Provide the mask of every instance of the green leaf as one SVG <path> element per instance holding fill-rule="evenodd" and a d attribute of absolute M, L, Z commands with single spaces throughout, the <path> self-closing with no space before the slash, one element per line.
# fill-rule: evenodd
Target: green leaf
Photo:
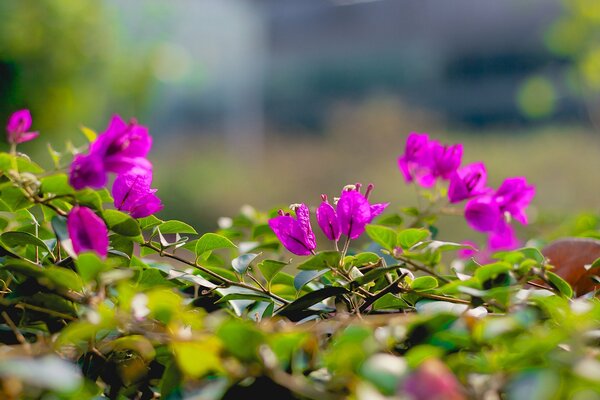
<path fill-rule="evenodd" d="M 297 291 L 299 291 L 307 284 L 313 280 L 323 275 L 329 271 L 329 269 L 325 269 L 321 270 L 308 270 L 300 271 L 294 278 L 294 286 Z"/>
<path fill-rule="evenodd" d="M 83 134 L 90 143 L 95 141 L 97 137 L 97 135 L 95 131 L 85 126 L 81 126 L 80 129 Z"/>
<path fill-rule="evenodd" d="M 87 188 L 82 190 L 75 192 L 75 196 L 77 201 L 80 205 L 86 206 L 95 210 L 101 210 L 103 202 L 102 198 L 99 193 L 92 189 Z"/>
<path fill-rule="evenodd" d="M 340 253 L 336 251 L 326 251 L 318 253 L 316 255 L 311 257 L 304 262 L 298 265 L 298 269 L 303 270 L 320 270 L 324 268 L 328 268 L 332 269 L 338 267 L 340 262 Z"/>
<path fill-rule="evenodd" d="M 218 300 L 216 303 L 223 303 L 232 300 L 240 300 L 263 301 L 271 301 L 271 299 L 268 295 L 259 293 L 235 293 L 227 294 Z"/>
<path fill-rule="evenodd" d="M 479 268 L 475 272 L 475 276 L 479 281 L 484 289 L 489 289 L 496 286 L 505 286 L 507 283 L 506 279 L 511 268 L 509 264 L 501 262 L 485 265 Z"/>
<path fill-rule="evenodd" d="M 272 260 L 264 260 L 257 265 L 257 266 L 260 271 L 267 282 L 271 282 L 272 280 L 288 263 Z"/>
<path fill-rule="evenodd" d="M 590 264 L 585 266 L 585 269 L 588 270 L 595 268 L 596 268 L 600 267 L 600 258 L 597 258 L 595 261 Z"/>
<path fill-rule="evenodd" d="M 562 278 L 556 274 L 550 271 L 546 271 L 546 276 L 551 285 L 559 291 L 564 297 L 571 298 L 573 295 L 573 291 L 570 285 Z"/>
<path fill-rule="evenodd" d="M 85 253 L 80 253 L 75 261 L 75 264 L 80 275 L 84 282 L 90 282 L 96 279 L 99 273 L 109 269 L 108 265 L 101 260 L 95 253 L 91 252 L 83 252 Z"/>
<path fill-rule="evenodd" d="M 380 245 L 387 250 L 392 251 L 397 246 L 398 238 L 398 234 L 395 230 L 388 227 L 377 225 L 366 225 L 366 232 L 371 239 Z"/>
<path fill-rule="evenodd" d="M 74 188 L 69 184 L 69 180 L 67 174 L 58 174 L 46 177 L 41 179 L 41 192 L 47 194 L 49 193 L 57 196 L 64 195 L 74 194 L 75 192 Z"/>
<path fill-rule="evenodd" d="M 153 215 L 151 215 L 143 218 L 139 218 L 138 221 L 141 230 L 145 230 L 154 227 L 164 222 Z"/>
<path fill-rule="evenodd" d="M 42 173 L 44 170 L 40 166 L 33 162 L 29 158 L 22 156 L 14 156 L 7 153 L 0 153 L 0 172 L 5 172 L 13 169 L 14 163 L 16 163 L 19 172 L 27 172 L 35 174 Z"/>
<path fill-rule="evenodd" d="M 6 211 L 15 211 L 27 208 L 33 206 L 33 202 L 27 198 L 21 189 L 11 186 L 0 189 L 0 196 L 2 200 L 4 206 L 7 208 Z"/>
<path fill-rule="evenodd" d="M 350 256 L 346 256 L 344 259 L 344 264 L 347 271 L 351 266 L 358 267 L 362 267 L 368 265 L 372 265 L 376 264 L 381 260 L 380 256 L 374 253 L 370 252 L 365 252 Z"/>
<path fill-rule="evenodd" d="M 240 256 L 232 260 L 232 266 L 234 270 L 240 274 L 245 274 L 247 270 L 249 265 L 258 255 L 259 254 L 248 253 Z"/>
<path fill-rule="evenodd" d="M 171 344 L 179 368 L 183 374 L 195 378 L 199 378 L 210 372 L 218 372 L 222 370 L 220 355 L 222 346 L 218 338 L 211 336 L 206 336 L 203 340 L 182 342 L 174 341 Z"/>
<path fill-rule="evenodd" d="M 276 315 L 281 315 L 291 317 L 295 314 L 306 309 L 328 298 L 342 294 L 349 293 L 348 289 L 341 287 L 337 287 L 329 286 L 309 293 L 286 305 L 279 309 Z"/>
<path fill-rule="evenodd" d="M 403 217 L 398 214 L 384 214 L 376 220 L 377 224 L 380 225 L 390 226 L 397 227 L 401 226 L 403 222 Z"/>
<path fill-rule="evenodd" d="M 114 232 L 124 236 L 133 237 L 137 237 L 141 235 L 141 231 L 139 225 L 133 218 L 126 214 L 122 212 L 115 210 L 105 210 L 103 213 L 103 218 L 110 229 Z"/>
<path fill-rule="evenodd" d="M 23 232 L 18 232 L 6 232 L 0 235 L 0 239 L 5 246 L 12 248 L 19 246 L 33 246 L 41 248 L 49 253 L 51 252 L 46 243 L 37 237 L 29 233 Z"/>
<path fill-rule="evenodd" d="M 218 249 L 229 248 L 236 248 L 236 245 L 227 238 L 223 236 L 213 233 L 205 233 L 196 243 L 195 250 L 196 256 L 201 256 L 208 252 Z"/>
<path fill-rule="evenodd" d="M 398 235 L 398 245 L 404 250 L 408 250 L 418 243 L 424 240 L 429 237 L 430 231 L 423 229 L 410 228 L 402 231 Z"/>
<path fill-rule="evenodd" d="M 438 287 L 438 280 L 431 276 L 422 276 L 416 278 L 412 281 L 410 285 L 413 290 L 418 291 L 425 291 L 433 289 Z"/>
<path fill-rule="evenodd" d="M 373 303 L 372 307 L 374 310 L 403 309 L 410 307 L 404 300 L 390 293 L 387 293 Z"/>
<path fill-rule="evenodd" d="M 158 228 L 162 234 L 173 234 L 177 233 L 182 234 L 197 234 L 196 230 L 191 226 L 183 222 L 175 220 L 172 220 L 161 223 Z"/>
<path fill-rule="evenodd" d="M 387 273 L 399 268 L 396 264 L 395 266 L 381 267 L 372 269 L 367 272 L 363 275 L 358 277 L 351 282 L 352 287 L 361 286 L 374 281 L 378 279 Z"/>
<path fill-rule="evenodd" d="M 70 269 L 59 267 L 53 266 L 48 268 L 44 271 L 47 278 L 57 285 L 76 291 L 80 291 L 83 289 L 83 285 L 81 277 L 77 273 Z"/>

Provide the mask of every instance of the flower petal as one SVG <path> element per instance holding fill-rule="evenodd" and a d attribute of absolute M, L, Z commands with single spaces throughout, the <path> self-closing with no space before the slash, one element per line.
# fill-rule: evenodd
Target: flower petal
<path fill-rule="evenodd" d="M 103 220 L 99 217 L 90 209 L 86 207 L 74 206 L 67 217 L 67 229 L 72 242 L 74 251 L 78 254 L 85 251 L 93 251 L 103 257 L 107 256 L 109 242 L 108 237 L 108 230 Z"/>

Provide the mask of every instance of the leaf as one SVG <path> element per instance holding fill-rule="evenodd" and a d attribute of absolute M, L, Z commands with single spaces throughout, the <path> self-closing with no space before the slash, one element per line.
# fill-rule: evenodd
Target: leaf
<path fill-rule="evenodd" d="M 169 279 L 175 279 L 182 280 L 211 289 L 217 288 L 217 285 L 211 282 L 199 275 L 197 275 L 172 269 L 168 269 L 168 275 Z"/>
<path fill-rule="evenodd" d="M 410 307 L 403 299 L 396 296 L 390 293 L 388 293 L 383 296 L 375 301 L 372 306 L 373 310 L 402 309 Z"/>
<path fill-rule="evenodd" d="M 57 174 L 51 176 L 45 177 L 41 179 L 41 187 L 40 189 L 42 193 L 50 193 L 57 196 L 73 194 L 76 192 L 69 183 L 68 176 L 65 174 Z"/>
<path fill-rule="evenodd" d="M 398 235 L 398 245 L 404 250 L 408 250 L 418 243 L 424 240 L 429 237 L 430 231 L 423 229 L 410 228 L 402 231 Z"/>
<path fill-rule="evenodd" d="M 124 236 L 133 237 L 137 237 L 141 235 L 141 231 L 139 225 L 133 218 L 126 214 L 122 212 L 115 210 L 105 210 L 103 213 L 103 218 L 110 229 L 114 232 Z"/>
<path fill-rule="evenodd" d="M 320 270 L 326 268 L 332 269 L 339 266 L 340 258 L 340 253 L 336 251 L 325 251 L 316 254 L 304 262 L 298 265 L 298 269 L 303 270 Z"/>
<path fill-rule="evenodd" d="M 272 280 L 288 263 L 272 260 L 264 260 L 257 265 L 257 266 L 260 271 L 267 282 L 271 282 Z"/>
<path fill-rule="evenodd" d="M 549 282 L 565 297 L 570 298 L 573 296 L 573 291 L 570 285 L 566 281 L 556 274 L 550 271 L 546 271 L 546 276 Z"/>
<path fill-rule="evenodd" d="M 380 245 L 387 250 L 392 251 L 396 247 L 398 240 L 398 235 L 396 231 L 390 228 L 384 226 L 376 225 L 366 225 L 366 232 L 371 239 Z"/>
<path fill-rule="evenodd" d="M 33 246 L 41 248 L 49 253 L 51 252 L 46 243 L 37 237 L 29 233 L 23 232 L 19 232 L 16 231 L 12 232 L 6 232 L 0 235 L 0 239 L 2 243 L 11 248 L 19 246 Z"/>
<path fill-rule="evenodd" d="M 96 140 L 97 136 L 96 132 L 93 130 L 87 127 L 82 125 L 80 128 L 81 131 L 86 138 L 90 143 Z"/>
<path fill-rule="evenodd" d="M 180 342 L 174 341 L 170 344 L 174 352 L 177 363 L 182 373 L 193 378 L 199 378 L 210 372 L 218 372 L 222 371 L 220 356 L 222 346 L 221 342 L 218 338 L 211 336 L 206 336 L 199 340 L 191 342 Z"/>
<path fill-rule="evenodd" d="M 259 254 L 248 253 L 240 256 L 232 260 L 232 266 L 234 270 L 240 274 L 245 274 L 247 270 L 249 265 L 258 255 Z"/>
<path fill-rule="evenodd" d="M 590 270 L 591 269 L 600 267 L 600 258 L 598 258 L 590 264 L 584 266 L 586 270 Z"/>
<path fill-rule="evenodd" d="M 95 280 L 100 272 L 104 271 L 109 269 L 108 265 L 103 262 L 95 253 L 91 252 L 83 252 L 85 253 L 80 253 L 75 261 L 75 264 L 80 275 L 84 282 L 89 282 Z"/>
<path fill-rule="evenodd" d="M 376 221 L 378 225 L 381 225 L 397 227 L 401 226 L 403 222 L 403 217 L 398 214 L 385 214 L 378 218 Z"/>
<path fill-rule="evenodd" d="M 299 291 L 307 284 L 313 280 L 323 275 L 329 271 L 329 269 L 324 269 L 318 271 L 314 270 L 310 270 L 300 271 L 294 278 L 294 286 L 297 291 Z"/>
<path fill-rule="evenodd" d="M 508 273 L 511 268 L 509 264 L 501 262 L 485 265 L 479 268 L 475 272 L 475 276 L 479 281 L 484 289 L 489 289 L 496 286 L 504 286 L 508 283 L 505 279 L 505 277 L 508 277 Z"/>
<path fill-rule="evenodd" d="M 213 233 L 205 233 L 196 243 L 195 250 L 196 256 L 201 256 L 206 253 L 217 249 L 228 248 L 236 248 L 236 245 L 227 238 L 223 236 Z"/>
<path fill-rule="evenodd" d="M 103 202 L 102 198 L 99 193 L 92 189 L 87 188 L 82 190 L 75 192 L 75 196 L 77 201 L 80 205 L 86 206 L 96 210 L 101 210 Z"/>
<path fill-rule="evenodd" d="M 399 266 L 395 266 L 381 267 L 370 270 L 363 275 L 356 278 L 350 283 L 353 287 L 357 286 L 361 286 L 376 280 L 381 277 L 387 273 L 399 268 Z"/>
<path fill-rule="evenodd" d="M 410 285 L 413 290 L 418 291 L 425 291 L 433 289 L 438 287 L 438 280 L 431 276 L 422 276 L 416 278 L 412 281 Z"/>
<path fill-rule="evenodd" d="M 141 230 L 145 230 L 151 228 L 152 228 L 164 222 L 153 215 L 149 216 L 143 218 L 139 218 L 138 221 Z"/>
<path fill-rule="evenodd" d="M 172 220 L 161 223 L 158 228 L 162 234 L 173 234 L 177 233 L 182 234 L 197 234 L 196 230 L 191 226 L 183 222 L 175 220 Z"/>
<path fill-rule="evenodd" d="M 83 283 L 81 277 L 77 273 L 70 269 L 59 267 L 53 266 L 44 270 L 46 277 L 50 280 L 55 284 L 75 291 L 82 291 L 83 287 Z"/>
<path fill-rule="evenodd" d="M 346 256 L 344 259 L 344 264 L 347 270 L 352 266 L 357 267 L 361 267 L 366 265 L 370 265 L 377 264 L 381 260 L 380 256 L 374 253 L 370 252 L 364 252 L 351 256 Z"/>
<path fill-rule="evenodd" d="M 7 208 L 6 211 L 16 211 L 27 208 L 28 208 L 34 205 L 24 194 L 22 190 L 16 187 L 9 186 L 1 189 L 0 192 L 0 196 L 2 200 L 4 206 Z"/>
<path fill-rule="evenodd" d="M 235 293 L 227 294 L 219 299 L 216 303 L 221 303 L 226 302 L 232 300 L 240 300 L 263 301 L 271 301 L 271 297 L 267 295 L 256 292 L 257 293 Z"/>
<path fill-rule="evenodd" d="M 299 312 L 305 310 L 314 305 L 330 297 L 337 296 L 342 294 L 349 293 L 348 289 L 341 287 L 337 287 L 329 286 L 309 293 L 286 305 L 279 309 L 276 314 L 290 317 Z"/>

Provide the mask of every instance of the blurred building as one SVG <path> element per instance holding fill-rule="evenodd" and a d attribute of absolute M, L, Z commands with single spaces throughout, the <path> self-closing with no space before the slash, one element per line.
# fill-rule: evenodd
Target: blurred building
<path fill-rule="evenodd" d="M 158 80 L 152 110 L 155 125 L 190 131 L 199 126 L 225 135 L 246 147 L 258 142 L 266 125 L 281 131 L 320 132 L 327 112 L 336 101 L 359 101 L 374 94 L 398 96 L 410 104 L 439 112 L 452 121 L 464 124 L 510 124 L 524 121 L 515 101 L 520 86 L 531 74 L 540 74 L 561 87 L 566 62 L 550 54 L 543 45 L 544 33 L 562 11 L 558 0 L 509 0 L 497 1 L 463 0 L 444 1 L 362 0 L 192 0 L 173 2 L 139 0 L 127 2 L 107 1 L 120 11 L 127 34 L 142 41 L 156 43 L 153 71 Z M 556 94 L 553 118 L 571 118 L 578 113 L 579 103 L 565 92 Z"/>

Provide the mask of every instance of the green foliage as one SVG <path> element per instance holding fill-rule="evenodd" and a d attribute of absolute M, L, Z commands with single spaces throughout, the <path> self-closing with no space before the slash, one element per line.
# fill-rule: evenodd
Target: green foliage
<path fill-rule="evenodd" d="M 409 397 L 411 379 L 434 387 L 442 381 L 473 398 L 513 396 L 517 398 L 565 398 L 598 390 L 600 305 L 593 293 L 575 299 L 571 282 L 554 269 L 536 246 L 495 253 L 487 263 L 456 259 L 455 253 L 470 246 L 434 239 L 433 216 L 414 208 L 405 213 L 412 223 L 405 228 L 401 216 L 378 217 L 378 224 L 365 227 L 371 242 L 349 241 L 338 250 L 324 251 L 305 257 L 291 256 L 280 247 L 266 222 L 272 214 L 246 210 L 225 229 L 201 234 L 184 221 L 165 221 L 153 216 L 137 219 L 114 209 L 107 190 L 73 190 L 63 172 L 45 171 L 28 159 L 0 153 L 0 342 L 7 348 L 0 355 L 0 398 L 150 398 L 157 393 L 168 399 L 194 397 L 215 399 L 251 395 L 258 385 L 289 391 L 289 396 L 314 399 L 369 398 L 391 399 Z M 108 225 L 110 247 L 105 259 L 92 252 L 75 252 L 67 225 L 67 214 L 76 205 L 86 205 Z M 597 219 L 585 218 L 576 224 L 578 233 L 597 234 Z M 592 259 L 587 267 L 593 273 L 600 261 Z"/>

